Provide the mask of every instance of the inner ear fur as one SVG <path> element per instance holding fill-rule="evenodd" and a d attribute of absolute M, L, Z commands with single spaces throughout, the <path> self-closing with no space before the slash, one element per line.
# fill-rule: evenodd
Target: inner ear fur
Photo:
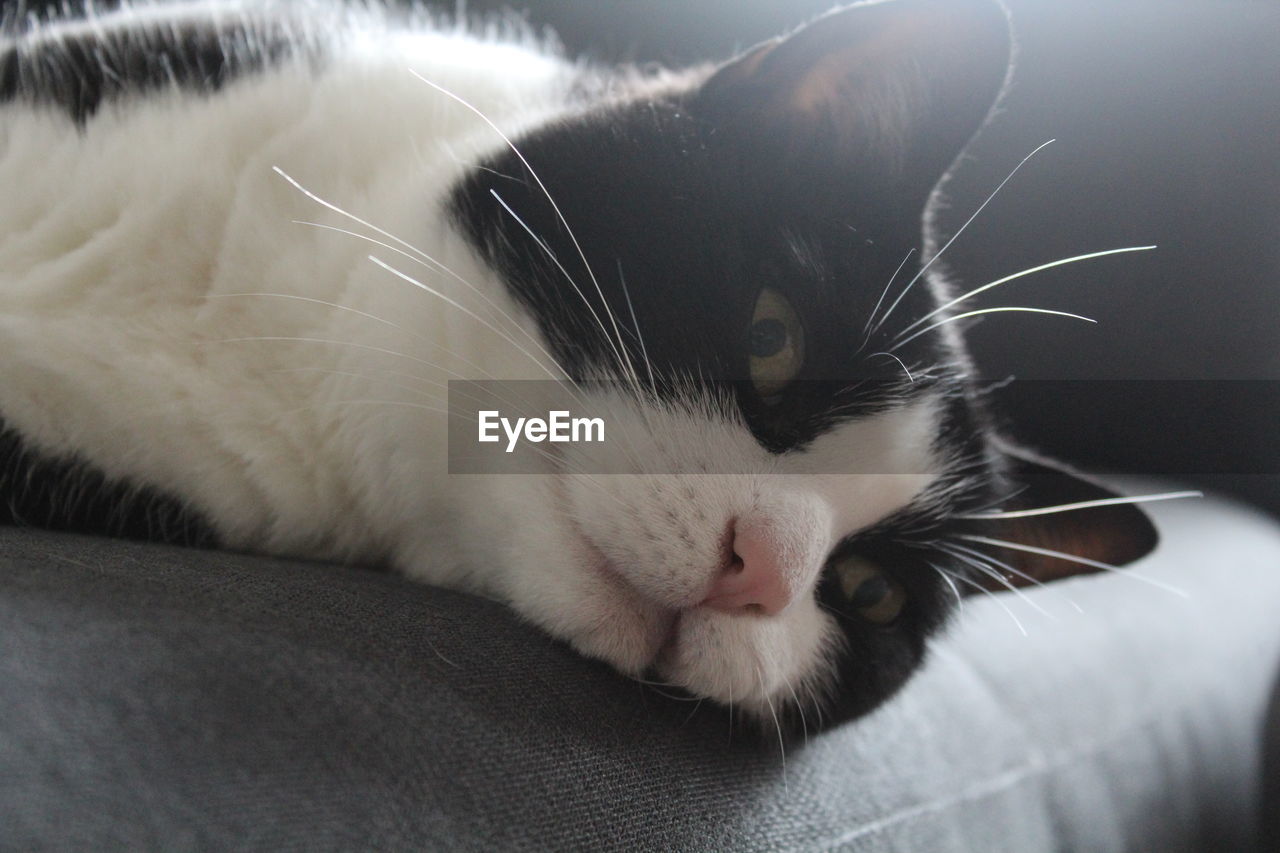
<path fill-rule="evenodd" d="M 1038 515 L 978 521 L 981 536 L 1070 555 L 1094 563 L 1117 567 L 1127 565 L 1149 554 L 1158 543 L 1158 532 L 1144 510 L 1134 504 L 1117 504 Z M 1006 463 L 1006 477 L 1011 498 L 1001 504 L 1000 512 L 1015 512 L 1120 497 L 1119 493 L 1063 464 L 1000 441 L 999 450 Z M 1005 575 L 1011 585 L 1021 586 L 1106 570 L 1101 566 L 1005 547 L 1000 549 L 998 559 L 1016 568 L 1020 574 Z M 989 578 L 985 584 L 992 589 L 1008 588 Z"/>

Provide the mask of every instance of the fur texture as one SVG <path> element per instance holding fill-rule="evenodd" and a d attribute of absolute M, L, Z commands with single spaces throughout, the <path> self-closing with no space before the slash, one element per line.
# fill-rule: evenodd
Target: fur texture
<path fill-rule="evenodd" d="M 0 49 L 0 414 L 13 442 L 9 457 L 93 473 L 95 489 L 163 496 L 229 548 L 390 565 L 414 578 L 494 596 L 584 653 L 766 718 L 821 702 L 843 715 L 867 711 L 903 683 L 958 596 L 953 577 L 977 587 L 974 568 L 932 544 L 1013 492 L 1010 457 L 991 439 L 954 325 L 898 348 L 900 328 L 937 307 L 944 291 L 919 261 L 920 215 L 937 181 L 984 118 L 1004 82 L 1008 33 L 998 6 L 901 1 L 841 11 L 721 67 L 650 75 L 582 69 L 525 38 L 482 36 L 373 9 L 212 4 L 135 7 L 82 20 L 14 26 Z M 545 411 L 538 388 L 569 388 L 586 414 L 600 412 L 621 440 L 544 455 L 537 474 L 451 475 L 446 387 L 451 380 L 498 380 L 530 397 L 504 400 L 517 415 Z M 744 341 L 763 287 L 783 295 L 805 333 L 803 363 L 778 395 L 761 392 Z M 831 567 L 853 557 L 874 562 L 903 609 L 885 625 L 859 617 Z M 0 487 L 18 509 L 33 471 L 16 464 Z M 768 562 L 768 596 L 731 578 Z"/>

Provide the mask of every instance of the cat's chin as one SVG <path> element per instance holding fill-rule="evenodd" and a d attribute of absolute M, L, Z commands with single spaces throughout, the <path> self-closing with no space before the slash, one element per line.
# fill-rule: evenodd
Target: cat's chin
<path fill-rule="evenodd" d="M 819 703 L 833 677 L 833 660 L 840 643 L 833 620 L 811 601 L 798 601 L 781 613 L 771 616 L 738 613 L 728 614 L 701 607 L 685 611 L 673 622 L 671 633 L 661 649 L 653 671 L 663 682 L 746 712 L 762 720 L 774 718 L 797 706 L 802 710 Z"/>
<path fill-rule="evenodd" d="M 570 628 L 567 638 L 578 651 L 609 663 L 625 675 L 638 676 L 651 669 L 673 636 L 680 612 L 648 599 L 630 583 L 623 572 L 588 538 L 575 529 L 574 533 L 580 544 L 580 565 L 584 566 L 592 593 L 589 604 L 584 600 L 582 606 L 591 612 L 579 615 Z"/>

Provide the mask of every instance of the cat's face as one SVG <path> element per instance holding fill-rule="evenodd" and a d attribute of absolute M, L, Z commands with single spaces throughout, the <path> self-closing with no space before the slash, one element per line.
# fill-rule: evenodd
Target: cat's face
<path fill-rule="evenodd" d="M 941 305 L 942 284 L 922 274 L 935 249 L 920 246 L 921 217 L 933 188 L 985 117 L 1004 83 L 1009 52 L 1006 16 L 996 4 L 900 0 L 845 9 L 717 69 L 642 92 L 534 132 L 468 176 L 451 199 L 460 228 L 539 328 L 582 403 L 604 413 L 618 441 L 556 449 L 544 477 L 495 478 L 484 500 L 521 503 L 518 528 L 498 558 L 516 560 L 508 595 L 517 608 L 591 656 L 769 718 L 822 703 L 830 718 L 862 714 L 892 694 L 921 662 L 927 640 L 969 590 L 997 586 L 992 573 L 1015 585 L 1076 572 L 1071 563 L 981 545 L 965 535 L 1043 542 L 1040 528 L 972 518 L 993 508 L 1097 497 L 1101 490 L 1009 453 L 986 425 L 955 324 L 916 323 Z M 1093 560 L 1130 560 L 1150 547 L 1152 532 L 1138 513 L 1122 507 L 1071 520 L 1125 531 L 1086 552 Z"/>

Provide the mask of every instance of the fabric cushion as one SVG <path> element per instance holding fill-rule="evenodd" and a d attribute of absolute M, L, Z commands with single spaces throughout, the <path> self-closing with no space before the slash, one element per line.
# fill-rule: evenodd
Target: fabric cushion
<path fill-rule="evenodd" d="M 1079 578 L 1026 594 L 1048 617 L 1013 596 L 972 599 L 923 672 L 898 697 L 866 719 L 818 734 L 782 753 L 775 737 L 731 732 L 725 714 L 709 705 L 677 701 L 579 657 L 491 602 L 359 570 L 6 529 L 0 538 L 0 848 L 142 848 L 243 847 L 492 849 L 1119 850 L 1239 849 L 1252 842 L 1257 813 L 1260 726 L 1280 647 L 1280 527 L 1252 510 L 1211 499 L 1152 505 L 1165 539 L 1157 552 L 1126 573 Z M 1186 597 L 1143 583 L 1138 575 L 1181 588 Z"/>

